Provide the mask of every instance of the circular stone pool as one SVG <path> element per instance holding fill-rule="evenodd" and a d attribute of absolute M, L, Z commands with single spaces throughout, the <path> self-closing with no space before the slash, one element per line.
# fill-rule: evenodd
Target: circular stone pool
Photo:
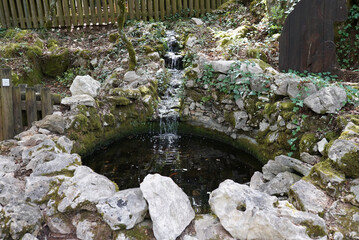
<path fill-rule="evenodd" d="M 120 190 L 130 188 L 138 187 L 146 175 L 152 173 L 158 173 L 162 175 L 171 177 L 175 183 L 179 185 L 189 197 L 193 207 L 197 213 L 205 213 L 209 211 L 208 200 L 209 192 L 217 188 L 219 184 L 226 179 L 231 179 L 239 183 L 245 183 L 249 181 L 254 172 L 261 169 L 261 164 L 248 154 L 233 147 L 210 139 L 188 135 L 175 135 L 171 134 L 147 135 L 130 136 L 108 146 L 96 151 L 90 156 L 83 159 L 83 163 L 91 168 L 95 171 L 106 176 L 118 184 Z"/>

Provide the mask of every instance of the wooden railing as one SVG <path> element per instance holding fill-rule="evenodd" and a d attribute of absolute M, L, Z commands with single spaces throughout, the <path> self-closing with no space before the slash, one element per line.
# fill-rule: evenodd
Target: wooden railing
<path fill-rule="evenodd" d="M 98 25 L 115 24 L 118 12 L 117 0 L 56 0 L 56 5 L 51 12 L 50 5 L 53 0 L 0 0 L 0 24 L 2 28 L 11 28 L 18 27 L 23 29 L 28 28 L 61 27 Z M 146 20 L 163 20 L 167 17 L 177 14 L 184 16 L 199 16 L 212 10 L 215 9 L 227 0 L 127 0 L 127 13 L 129 19 Z"/>
<path fill-rule="evenodd" d="M 27 127 L 31 127 L 32 123 L 33 122 L 41 119 L 47 115 L 52 114 L 53 108 L 53 103 L 51 94 L 49 89 L 38 86 L 30 88 L 25 85 L 21 85 L 17 87 L 11 86 L 10 72 L 9 69 L 0 69 L 0 81 L 1 79 L 0 88 L 0 140 L 9 139 L 21 132 Z"/>

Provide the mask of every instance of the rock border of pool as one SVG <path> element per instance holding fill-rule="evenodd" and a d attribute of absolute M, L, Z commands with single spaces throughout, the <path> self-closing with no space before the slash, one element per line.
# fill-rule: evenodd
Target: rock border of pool
<path fill-rule="evenodd" d="M 269 77 L 251 77 L 247 87 L 260 94 L 245 96 L 241 99 L 233 100 L 232 96 L 214 91 L 207 92 L 210 86 L 194 81 L 204 75 L 204 63 L 211 64 L 214 72 L 213 78 L 224 78 L 234 61 L 210 61 L 201 57 L 196 68 L 188 70 L 180 113 L 181 120 L 190 126 L 187 130 L 231 143 L 257 156 L 264 164 L 262 173 L 256 172 L 248 186 L 227 180 L 211 193 L 210 204 L 214 215 L 195 216 L 187 198 L 171 179 L 157 175 L 149 175 L 140 188 L 120 191 L 113 182 L 82 165 L 80 155 L 92 150 L 97 146 L 122 136 L 147 131 L 147 123 L 155 112 L 158 99 L 157 84 L 154 76 L 159 67 L 150 74 L 142 72 L 126 72 L 122 87 L 112 88 L 110 77 L 101 87 L 89 77 L 77 77 L 72 86 L 73 97 L 63 99 L 62 104 L 70 108 L 65 112 L 58 111 L 33 124 L 32 128 L 19 134 L 13 139 L 1 142 L 0 213 L 0 237 L 16 239 L 35 239 L 49 231 L 53 234 L 76 239 L 139 239 L 137 234 L 150 238 L 152 233 L 158 239 L 207 239 L 218 237 L 222 239 L 272 239 L 318 239 L 352 237 L 358 236 L 359 217 L 359 191 L 357 154 L 359 129 L 356 116 L 337 116 L 336 112 L 346 103 L 347 93 L 336 85 L 321 88 L 305 79 L 289 74 L 276 73 L 273 69 L 254 61 L 243 70 L 256 74 L 264 74 Z M 306 118 L 292 109 L 297 105 L 290 99 L 300 93 L 306 109 Z M 320 140 L 308 130 L 314 128 L 334 127 L 331 136 L 322 134 Z M 299 126 L 296 151 L 288 142 Z M 148 213 L 152 221 L 142 221 Z M 202 99 L 208 92 L 212 99 Z M 292 150 L 294 158 L 286 156 Z M 304 85 L 308 88 L 297 88 Z"/>

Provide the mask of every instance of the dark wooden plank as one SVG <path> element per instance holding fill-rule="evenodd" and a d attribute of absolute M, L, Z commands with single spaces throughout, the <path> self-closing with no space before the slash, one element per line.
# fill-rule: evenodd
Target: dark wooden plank
<path fill-rule="evenodd" d="M 153 1 L 151 0 L 147 0 L 148 6 L 147 4 L 148 14 L 148 20 L 149 20 L 153 19 L 154 15 L 153 14 Z"/>
<path fill-rule="evenodd" d="M 288 16 L 285 21 L 279 42 L 280 42 L 280 49 L 279 66 L 281 71 L 295 70 L 301 72 L 305 71 L 314 72 L 335 72 L 339 65 L 336 56 L 334 38 L 334 22 L 346 21 L 347 15 L 346 0 L 333 1 L 317 0 L 302 0 L 297 4 L 292 12 Z"/>
<path fill-rule="evenodd" d="M 109 24 L 110 20 L 109 19 L 109 13 L 108 2 L 107 4 L 108 0 L 102 0 L 102 3 L 104 15 L 104 22 L 107 24 Z M 130 0 L 130 2 L 133 2 L 133 0 Z"/>
<path fill-rule="evenodd" d="M 183 7 L 182 4 L 182 0 L 177 0 L 177 11 L 181 16 Z"/>
<path fill-rule="evenodd" d="M 201 0 L 195 0 L 195 4 L 194 9 L 196 17 L 199 17 L 200 15 L 201 10 L 200 7 L 200 1 L 203 1 Z"/>
<path fill-rule="evenodd" d="M 189 4 L 190 14 L 189 12 L 190 16 L 193 16 L 194 12 L 194 5 L 193 0 L 189 0 Z"/>
<path fill-rule="evenodd" d="M 140 0 L 135 0 L 135 9 L 136 19 L 139 20 L 141 19 L 141 12 L 140 8 L 141 10 L 140 6 L 141 2 L 140 4 Z"/>
<path fill-rule="evenodd" d="M 4 25 L 8 28 L 11 28 L 12 26 L 11 22 L 10 18 L 11 20 L 9 5 L 8 7 L 8 2 L 6 1 L 2 1 L 3 3 L 3 7 L 5 15 L 6 25 Z"/>
<path fill-rule="evenodd" d="M 14 133 L 15 135 L 23 131 L 22 113 L 21 106 L 21 96 L 20 87 L 13 87 L 13 111 L 14 129 Z"/>
<path fill-rule="evenodd" d="M 44 17 L 43 3 L 42 2 L 44 1 L 40 0 L 42 1 L 37 1 L 36 3 L 38 16 L 38 20 L 40 25 L 40 27 L 44 27 L 45 24 Z"/>
<path fill-rule="evenodd" d="M 135 2 L 134 4 L 134 0 L 128 0 L 128 7 L 129 17 L 131 20 L 134 19 L 135 12 L 134 8 Z"/>
<path fill-rule="evenodd" d="M 27 123 L 30 128 L 32 124 L 32 122 L 33 122 L 37 120 L 37 114 L 36 99 L 35 90 L 32 88 L 27 88 L 26 91 L 26 107 Z"/>
<path fill-rule="evenodd" d="M 21 0 L 23 1 L 24 11 L 26 22 L 27 28 L 32 28 L 32 24 L 31 15 L 30 8 L 28 0 Z"/>
<path fill-rule="evenodd" d="M 38 19 L 36 7 L 35 1 L 34 0 L 30 0 L 30 5 L 31 15 L 32 23 L 34 28 L 39 28 Z"/>
<path fill-rule="evenodd" d="M 83 5 L 85 17 L 84 23 L 85 22 L 87 26 L 89 26 L 91 21 L 90 20 L 90 12 L 88 2 L 87 0 L 80 0 L 83 1 Z"/>
<path fill-rule="evenodd" d="M 159 3 L 158 1 L 160 0 L 154 0 L 154 11 L 153 9 L 154 13 L 154 18 L 157 22 L 159 19 Z"/>
<path fill-rule="evenodd" d="M 99 26 L 100 25 L 104 24 L 103 23 L 103 18 L 102 9 L 101 2 L 100 0 L 96 0 L 96 12 Z"/>
<path fill-rule="evenodd" d="M 142 0 L 141 3 L 142 12 L 141 17 L 143 20 L 147 21 L 147 13 L 146 0 Z"/>
<path fill-rule="evenodd" d="M 41 91 L 41 104 L 42 118 L 43 118 L 47 115 L 48 115 L 52 114 L 53 110 L 53 106 L 51 96 L 50 89 L 46 88 L 42 88 Z"/>
<path fill-rule="evenodd" d="M 71 6 L 70 13 L 71 19 L 73 26 L 77 26 L 79 25 L 78 20 L 78 8 L 77 10 L 75 0 L 71 0 Z"/>
<path fill-rule="evenodd" d="M 172 0 L 171 6 L 172 10 L 172 14 L 175 15 L 177 12 L 177 0 Z"/>
<path fill-rule="evenodd" d="M 71 22 L 70 10 L 69 5 L 69 1 L 67 0 L 62 0 L 63 8 L 63 14 L 65 21 L 66 26 L 69 27 L 72 25 Z"/>
<path fill-rule="evenodd" d="M 94 0 L 91 0 L 90 3 L 91 19 L 92 24 L 95 25 L 96 25 L 96 13 L 95 4 Z"/>
<path fill-rule="evenodd" d="M 211 3 L 211 0 L 206 0 L 206 11 L 208 14 L 211 10 L 211 6 L 209 5 L 211 5 L 210 1 Z"/>
<path fill-rule="evenodd" d="M 0 24 L 4 27 L 6 27 L 6 23 L 5 14 L 3 6 L 4 5 L 0 3 Z M 1 135 L 0 138 L 2 137 Z"/>
<path fill-rule="evenodd" d="M 0 88 L 0 141 L 4 140 L 3 127 L 4 126 L 2 116 L 3 116 L 2 109 L 2 95 L 1 86 Z"/>
<path fill-rule="evenodd" d="M 161 20 L 165 20 L 166 12 L 165 4 L 165 0 L 160 0 L 160 12 Z"/>
<path fill-rule="evenodd" d="M 188 0 L 184 0 L 183 2 L 184 16 L 185 17 L 189 16 L 188 15 Z"/>
<path fill-rule="evenodd" d="M 48 0 L 42 0 L 43 2 L 44 12 L 44 16 L 45 20 L 44 18 L 45 23 L 46 25 L 46 23 L 50 18 L 50 13 L 51 15 L 50 10 L 50 9 Z"/>
<path fill-rule="evenodd" d="M 77 6 L 78 20 L 78 24 L 81 26 L 85 25 L 84 24 L 84 11 L 83 7 L 82 2 L 81 0 L 77 0 Z"/>
<path fill-rule="evenodd" d="M 115 6 L 113 1 L 115 0 L 109 0 L 109 4 L 110 12 L 111 23 L 114 24 L 116 21 L 115 10 Z"/>
<path fill-rule="evenodd" d="M 171 0 L 166 0 L 166 15 L 167 17 L 171 16 Z"/>
<path fill-rule="evenodd" d="M 2 117 L 3 137 L 5 139 L 9 139 L 13 137 L 14 135 L 14 131 L 13 110 L 13 104 L 12 91 L 12 87 L 2 87 L 1 90 L 1 94 L 2 110 Z"/>
<path fill-rule="evenodd" d="M 19 20 L 16 7 L 15 5 L 15 1 L 14 0 L 10 0 L 12 1 L 9 1 L 10 5 L 12 20 L 12 25 L 15 27 L 19 27 Z"/>
<path fill-rule="evenodd" d="M 216 0 L 211 0 L 211 9 L 214 10 L 216 9 Z"/>
<path fill-rule="evenodd" d="M 61 0 L 57 0 L 59 1 L 56 1 L 57 11 L 58 21 L 58 25 L 62 26 L 63 28 L 65 25 L 63 10 L 63 4 Z"/>

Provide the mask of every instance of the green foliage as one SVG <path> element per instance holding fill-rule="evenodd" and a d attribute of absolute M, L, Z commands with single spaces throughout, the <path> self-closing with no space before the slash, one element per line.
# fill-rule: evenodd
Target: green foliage
<path fill-rule="evenodd" d="M 65 86 L 70 87 L 72 83 L 76 76 L 81 75 L 85 75 L 87 74 L 87 70 L 85 68 L 81 67 L 77 68 L 71 68 L 69 69 L 60 76 L 56 77 L 56 80 L 60 83 Z"/>
<path fill-rule="evenodd" d="M 337 48 L 338 60 L 342 68 L 349 69 L 353 69 L 358 66 L 359 56 L 359 24 L 358 26 L 359 18 L 359 5 L 353 5 L 349 12 L 348 18 L 344 27 L 338 31 L 339 39 L 337 43 Z"/>
<path fill-rule="evenodd" d="M 158 82 L 158 88 L 157 90 L 159 95 L 162 96 L 166 91 L 169 86 L 170 80 L 170 73 L 166 70 L 155 73 L 157 74 L 156 75 L 156 78 Z"/>

